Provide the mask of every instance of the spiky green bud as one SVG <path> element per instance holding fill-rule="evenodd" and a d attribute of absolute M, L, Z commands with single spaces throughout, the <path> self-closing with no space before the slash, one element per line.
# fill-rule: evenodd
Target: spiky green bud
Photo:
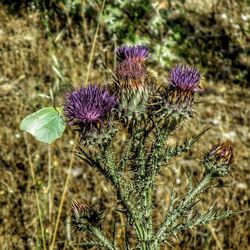
<path fill-rule="evenodd" d="M 233 149 L 232 145 L 230 141 L 226 141 L 224 142 L 220 142 L 212 147 L 210 151 L 205 155 L 203 162 L 207 172 L 211 172 L 211 171 L 217 176 L 223 176 L 227 175 L 230 171 L 230 165 L 232 164 L 233 160 Z"/>

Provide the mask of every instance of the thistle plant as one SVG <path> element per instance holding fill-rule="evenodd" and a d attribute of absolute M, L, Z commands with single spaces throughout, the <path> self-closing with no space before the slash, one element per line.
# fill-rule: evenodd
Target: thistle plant
<path fill-rule="evenodd" d="M 198 215 L 194 212 L 200 196 L 210 188 L 210 182 L 218 177 L 224 177 L 230 173 L 233 159 L 233 150 L 230 141 L 222 141 L 212 147 L 210 151 L 206 152 L 202 164 L 204 169 L 202 177 L 195 186 L 189 179 L 189 189 L 183 197 L 175 197 L 173 191 L 168 210 L 158 229 L 154 224 L 155 202 L 153 198 L 156 187 L 156 178 L 161 168 L 168 166 L 176 157 L 189 150 L 198 139 L 205 133 L 207 129 L 173 146 L 168 145 L 168 139 L 170 135 L 174 135 L 177 127 L 181 126 L 185 121 L 193 118 L 196 93 L 203 90 L 199 85 L 201 78 L 199 71 L 195 68 L 183 65 L 178 65 L 170 70 L 169 76 L 160 88 L 147 70 L 146 60 L 149 55 L 148 49 L 142 46 L 121 46 L 117 51 L 118 63 L 113 78 L 113 84 L 107 89 L 102 89 L 96 85 L 90 85 L 74 91 L 66 96 L 64 114 L 69 125 L 76 128 L 81 133 L 81 138 L 76 155 L 94 169 L 106 178 L 114 192 L 119 203 L 117 209 L 127 217 L 127 231 L 135 232 L 136 238 L 136 248 L 146 250 L 160 249 L 164 242 L 173 235 L 185 229 L 209 223 L 215 220 L 221 220 L 234 214 L 231 210 L 222 211 L 212 208 Z M 100 212 L 81 201 L 73 201 L 72 206 L 72 224 L 77 230 L 91 232 L 94 240 L 86 243 L 107 249 L 124 249 L 116 244 L 116 239 L 109 239 L 107 235 L 102 228 L 102 217 Z M 119 135 L 121 131 L 126 134 L 127 142 L 125 148 L 119 149 Z M 132 249 L 134 243 L 127 236 L 124 244 L 128 249 Z"/>
<path fill-rule="evenodd" d="M 102 212 L 82 201 L 73 201 L 71 211 L 71 224 L 78 231 L 89 231 L 94 238 L 84 243 L 111 250 L 125 249 L 159 250 L 171 236 L 184 230 L 209 223 L 216 220 L 222 220 L 234 214 L 231 210 L 222 211 L 214 208 L 213 206 L 202 214 L 196 214 L 196 208 L 201 196 L 211 188 L 211 183 L 219 177 L 223 178 L 230 174 L 233 160 L 233 149 L 230 141 L 221 141 L 213 146 L 208 152 L 204 152 L 202 178 L 193 186 L 193 179 L 189 178 L 189 190 L 181 197 L 176 197 L 175 192 L 172 192 L 167 213 L 163 215 L 160 226 L 156 226 L 154 219 L 157 206 L 154 194 L 157 187 L 156 178 L 159 174 L 161 169 L 166 168 L 177 157 L 190 150 L 193 145 L 206 133 L 207 129 L 187 138 L 175 145 L 170 145 L 169 136 L 176 136 L 177 128 L 192 119 L 195 113 L 195 100 L 197 92 L 204 91 L 200 86 L 201 74 L 196 68 L 184 65 L 178 65 L 172 68 L 164 82 L 158 84 L 150 74 L 147 68 L 147 60 L 150 51 L 144 46 L 128 46 L 124 45 L 117 49 L 118 62 L 114 71 L 112 84 L 104 88 L 96 84 L 90 84 L 74 90 L 65 95 L 64 107 L 58 108 L 50 107 L 42 109 L 27 117 L 23 120 L 20 127 L 33 135 L 39 140 L 47 143 L 51 143 L 62 135 L 66 124 L 81 135 L 75 154 L 106 179 L 118 201 L 116 211 L 123 213 L 126 218 L 126 234 L 124 246 L 119 246 L 116 242 L 116 232 L 112 240 L 103 229 L 103 216 Z M 126 144 L 123 148 L 119 146 L 121 132 L 125 134 Z M 133 240 L 130 239 L 129 234 L 134 235 Z M 55 236 L 52 243 L 54 247 Z"/>

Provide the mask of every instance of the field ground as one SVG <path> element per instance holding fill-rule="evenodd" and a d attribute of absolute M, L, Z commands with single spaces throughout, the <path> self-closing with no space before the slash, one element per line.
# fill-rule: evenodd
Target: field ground
<path fill-rule="evenodd" d="M 19 131 L 19 123 L 23 117 L 41 107 L 51 105 L 51 101 L 47 97 L 51 86 L 56 84 L 58 77 L 51 67 L 57 58 L 63 73 L 63 81 L 59 81 L 57 104 L 62 104 L 63 93 L 71 88 L 69 81 L 75 88 L 83 83 L 87 65 L 86 52 L 77 33 L 70 40 L 61 40 L 59 35 L 46 39 L 40 31 L 40 24 L 35 14 L 20 18 L 8 15 L 4 10 L 0 9 L 0 139 L 1 143 L 0 160 L 0 204 L 1 208 L 0 217 L 0 243 L 1 249 L 35 249 L 37 242 L 36 238 L 39 228 L 34 189 L 38 190 L 45 216 L 47 217 L 46 193 L 47 177 L 48 147 L 41 143 L 36 142 L 27 134 L 26 141 L 23 133 Z M 235 150 L 235 160 L 232 176 L 224 180 L 218 180 L 219 184 L 227 186 L 212 192 L 208 192 L 200 204 L 200 209 L 210 206 L 216 201 L 215 206 L 240 211 L 249 209 L 250 157 L 249 149 L 250 143 L 250 90 L 239 86 L 213 82 L 204 82 L 205 93 L 198 98 L 200 102 L 197 106 L 195 119 L 179 129 L 177 141 L 182 141 L 189 135 L 196 133 L 209 126 L 213 126 L 195 146 L 190 153 L 185 155 L 163 170 L 159 176 L 156 200 L 161 205 L 157 208 L 156 220 L 160 219 L 161 210 L 166 211 L 172 186 L 176 188 L 180 194 L 186 190 L 187 186 L 185 171 L 192 171 L 197 178 L 201 177 L 202 169 L 197 160 L 219 139 L 226 138 L 232 140 Z M 209 226 L 187 231 L 170 240 L 164 249 L 249 249 L 249 230 L 250 226 L 249 217 L 249 212 L 244 212 L 222 222 L 214 223 Z M 70 185 L 60 225 L 58 237 L 58 249 L 62 249 L 67 238 L 78 241 L 81 236 L 77 234 L 71 234 L 67 226 L 67 205 L 73 199 L 83 199 L 106 208 L 104 225 L 109 225 L 115 213 L 114 208 L 115 201 L 111 191 L 105 180 L 97 175 L 94 171 L 75 158 Z M 62 139 L 55 142 L 52 146 L 52 192 L 54 199 L 53 220 L 54 222 L 69 163 L 74 136 L 68 128 Z M 91 71 L 90 81 L 101 81 L 100 79 L 111 79 L 110 69 L 112 65 L 104 66 L 100 63 L 103 59 L 101 45 L 97 43 L 94 64 L 96 68 Z M 29 150 L 37 181 L 36 187 L 32 183 L 28 154 Z M 122 241 L 123 231 L 121 226 L 118 233 Z M 76 249 L 67 245 L 64 249 Z M 46 222 L 47 232 L 50 225 Z"/>

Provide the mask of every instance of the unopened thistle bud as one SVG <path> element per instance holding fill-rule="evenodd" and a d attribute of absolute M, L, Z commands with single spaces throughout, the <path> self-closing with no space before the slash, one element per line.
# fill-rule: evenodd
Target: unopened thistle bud
<path fill-rule="evenodd" d="M 219 176 L 223 176 L 229 173 L 230 169 L 230 165 L 232 164 L 233 160 L 233 149 L 232 145 L 230 141 L 226 141 L 224 142 L 220 142 L 212 147 L 212 148 L 205 156 L 203 162 L 207 172 L 211 172 L 212 171 L 215 175 Z"/>
<path fill-rule="evenodd" d="M 119 88 L 126 90 L 137 88 L 141 89 L 145 87 L 148 75 L 144 62 L 148 58 L 149 50 L 145 47 L 141 45 L 133 46 L 129 46 L 123 45 L 117 49 L 117 54 L 119 61 L 117 65 L 114 77 L 115 81 Z"/>
<path fill-rule="evenodd" d="M 83 202 L 75 201 L 73 201 L 71 207 L 71 220 L 72 224 L 77 230 L 82 231 L 88 230 L 90 226 L 92 226 L 99 227 L 101 222 L 101 215 L 102 213 L 90 207 Z"/>
<path fill-rule="evenodd" d="M 117 54 L 119 61 L 117 65 L 116 70 L 114 76 L 114 80 L 116 87 L 116 92 L 119 97 L 119 105 L 122 117 L 126 116 L 126 119 L 130 120 L 134 116 L 138 117 L 138 115 L 145 112 L 147 100 L 148 100 L 150 84 L 150 78 L 144 62 L 148 57 L 149 52 L 147 48 L 143 46 L 140 45 L 136 46 L 122 46 L 117 49 Z"/>

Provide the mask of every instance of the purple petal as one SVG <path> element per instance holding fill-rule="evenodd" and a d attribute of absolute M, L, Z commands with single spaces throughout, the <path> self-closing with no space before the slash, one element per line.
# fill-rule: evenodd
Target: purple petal
<path fill-rule="evenodd" d="M 90 85 L 87 87 L 83 87 L 70 93 L 66 95 L 66 98 L 64 108 L 65 115 L 69 125 L 77 125 L 89 127 L 93 127 L 99 123 L 103 123 L 108 113 L 115 107 L 117 103 L 117 99 L 114 95 L 110 95 L 108 91 L 100 89 L 100 87 L 96 85 Z"/>
<path fill-rule="evenodd" d="M 188 90 L 194 92 L 200 90 L 199 85 L 198 87 L 201 77 L 201 76 L 199 72 L 196 68 L 194 68 L 184 65 L 177 65 L 176 67 L 171 69 L 170 72 L 169 82 L 172 87 L 182 90 Z"/>

